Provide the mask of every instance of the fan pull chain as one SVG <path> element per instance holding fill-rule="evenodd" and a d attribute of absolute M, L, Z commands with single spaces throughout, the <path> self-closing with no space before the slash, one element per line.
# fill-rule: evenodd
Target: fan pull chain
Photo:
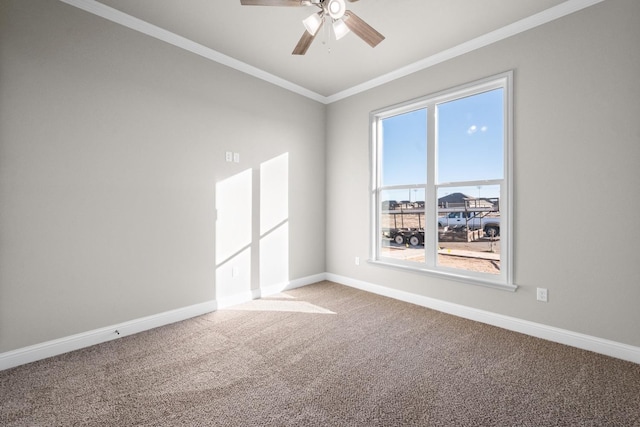
<path fill-rule="evenodd" d="M 323 25 L 324 37 L 323 44 L 327 47 L 327 51 L 330 55 L 331 53 L 331 41 L 330 39 L 331 35 L 331 31 L 329 23 L 330 19 L 325 18 L 325 25 Z"/>

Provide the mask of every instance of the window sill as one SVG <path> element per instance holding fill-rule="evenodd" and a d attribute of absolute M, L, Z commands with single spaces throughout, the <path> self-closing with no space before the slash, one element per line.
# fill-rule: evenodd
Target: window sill
<path fill-rule="evenodd" d="M 425 275 L 464 283 L 474 285 L 487 287 L 507 291 L 514 292 L 518 289 L 518 285 L 509 284 L 491 280 L 483 280 L 483 279 L 462 274 L 457 274 L 452 272 L 422 268 L 390 262 L 382 260 L 369 259 L 368 263 L 379 266 L 396 269 L 408 272 L 417 273 Z"/>

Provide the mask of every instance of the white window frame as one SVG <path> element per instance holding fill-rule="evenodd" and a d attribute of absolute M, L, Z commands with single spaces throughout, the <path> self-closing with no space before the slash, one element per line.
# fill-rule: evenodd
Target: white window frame
<path fill-rule="evenodd" d="M 370 197 L 370 262 L 378 265 L 402 269 L 473 284 L 514 291 L 518 288 L 513 282 L 513 83 L 513 71 L 509 71 L 412 100 L 370 112 L 370 164 L 371 174 Z M 382 160 L 381 145 L 379 141 L 382 136 L 382 121 L 387 118 L 423 108 L 428 109 L 427 129 L 427 180 L 425 195 L 425 263 L 419 263 L 399 260 L 381 256 L 381 204 L 380 195 L 382 191 L 393 189 L 393 187 L 383 187 L 381 183 Z M 496 180 L 443 183 L 437 183 L 436 146 L 436 106 L 442 103 L 496 89 L 503 88 L 504 122 L 504 137 L 503 156 L 504 173 L 502 179 Z M 500 185 L 500 206 L 501 224 L 500 228 L 501 248 L 500 274 L 495 275 L 445 267 L 437 265 L 437 224 L 437 189 L 448 186 L 457 187 L 468 185 Z M 419 183 L 416 187 L 425 188 Z"/>

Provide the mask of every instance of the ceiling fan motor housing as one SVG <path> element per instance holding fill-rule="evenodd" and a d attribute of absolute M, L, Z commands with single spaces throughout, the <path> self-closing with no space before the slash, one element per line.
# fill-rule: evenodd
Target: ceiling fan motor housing
<path fill-rule="evenodd" d="M 344 0 L 328 0 L 324 6 L 327 13 L 334 19 L 339 19 L 343 17 L 346 11 L 346 5 Z"/>
<path fill-rule="evenodd" d="M 320 10 L 313 14 L 303 20 L 305 31 L 293 51 L 292 55 L 304 55 L 313 41 L 319 29 L 330 17 L 331 22 L 326 23 L 331 24 L 337 41 L 351 31 L 372 47 L 377 46 L 385 37 L 373 28 L 351 11 L 346 9 L 346 1 L 351 2 L 355 2 L 359 0 L 240 0 L 241 5 L 252 6 L 317 6 Z"/>

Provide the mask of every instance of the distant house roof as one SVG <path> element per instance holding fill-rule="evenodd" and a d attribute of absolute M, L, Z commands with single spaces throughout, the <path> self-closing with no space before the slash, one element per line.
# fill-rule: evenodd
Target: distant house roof
<path fill-rule="evenodd" d="M 491 207 L 495 205 L 489 200 L 485 198 L 478 199 L 474 197 L 467 195 L 463 193 L 456 192 L 445 196 L 438 199 L 439 206 L 444 207 L 460 207 L 465 206 L 466 201 L 473 201 L 469 204 L 475 207 Z"/>
<path fill-rule="evenodd" d="M 462 193 L 457 192 L 445 196 L 438 199 L 438 202 L 440 205 L 445 204 L 464 204 L 466 200 L 473 199 L 473 197 L 467 195 Z"/>

